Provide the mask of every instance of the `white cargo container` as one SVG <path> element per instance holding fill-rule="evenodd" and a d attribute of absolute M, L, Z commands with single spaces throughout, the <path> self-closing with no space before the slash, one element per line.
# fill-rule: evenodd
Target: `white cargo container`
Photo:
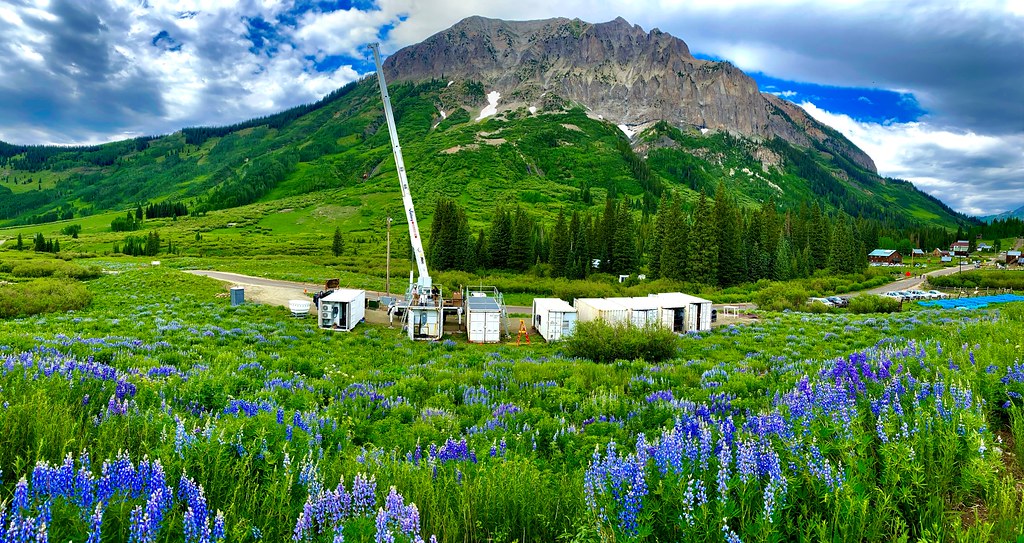
<path fill-rule="evenodd" d="M 609 298 L 609 300 L 625 307 L 629 310 L 629 322 L 633 325 L 639 327 L 644 327 L 650 324 L 655 324 L 660 322 L 660 307 L 657 299 L 649 297 L 619 297 L 617 298 Z"/>
<path fill-rule="evenodd" d="M 663 326 L 675 332 L 685 332 L 711 330 L 711 316 L 712 306 L 711 301 L 682 293 L 667 293 L 652 294 L 648 297 L 656 299 L 660 310 L 660 319 Z"/>
<path fill-rule="evenodd" d="M 471 293 L 466 302 L 468 341 L 476 343 L 496 343 L 500 341 L 501 307 L 497 300 L 490 296 L 482 295 L 478 293 Z"/>
<path fill-rule="evenodd" d="M 584 322 L 589 322 L 597 320 L 603 320 L 609 324 L 625 324 L 629 322 L 629 308 L 608 299 L 600 298 L 582 298 L 575 299 L 573 304 L 577 311 L 579 321 Z"/>
<path fill-rule="evenodd" d="M 353 289 L 336 289 L 331 294 L 319 299 L 318 316 L 318 324 L 321 329 L 339 331 L 350 331 L 365 318 L 365 291 Z"/>
<path fill-rule="evenodd" d="M 544 339 L 549 342 L 557 341 L 572 335 L 575 330 L 578 315 L 576 309 L 562 299 L 554 298 L 536 298 L 533 302 L 533 325 Z"/>

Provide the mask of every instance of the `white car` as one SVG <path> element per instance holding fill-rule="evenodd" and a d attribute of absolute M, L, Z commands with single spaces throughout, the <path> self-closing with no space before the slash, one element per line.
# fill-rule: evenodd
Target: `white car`
<path fill-rule="evenodd" d="M 825 298 L 815 297 L 811 297 L 813 298 L 809 298 L 808 303 L 809 304 L 816 302 L 820 303 L 828 307 L 833 307 L 836 305 L 832 301 Z"/>
<path fill-rule="evenodd" d="M 949 295 L 940 291 L 934 290 L 930 290 L 926 292 L 931 296 L 929 297 L 931 297 L 935 299 L 947 298 Z"/>
<path fill-rule="evenodd" d="M 929 299 L 932 297 L 927 293 L 920 290 L 907 290 L 906 293 L 910 295 L 913 299 L 917 300 L 924 299 Z"/>
<path fill-rule="evenodd" d="M 890 292 L 885 292 L 882 296 L 900 301 L 904 301 L 905 297 L 903 293 L 898 291 L 888 291 Z"/>

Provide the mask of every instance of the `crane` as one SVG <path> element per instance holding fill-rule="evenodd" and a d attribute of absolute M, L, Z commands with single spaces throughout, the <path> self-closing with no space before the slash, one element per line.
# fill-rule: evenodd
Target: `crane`
<path fill-rule="evenodd" d="M 414 284 L 410 271 L 410 286 L 407 297 L 406 317 L 410 339 L 437 339 L 442 335 L 443 311 L 443 304 L 439 289 L 434 288 L 428 269 L 405 167 L 379 50 L 379 43 L 368 44 L 373 53 L 383 106 L 401 189 L 402 197 L 410 234 L 410 239 L 419 276 Z"/>

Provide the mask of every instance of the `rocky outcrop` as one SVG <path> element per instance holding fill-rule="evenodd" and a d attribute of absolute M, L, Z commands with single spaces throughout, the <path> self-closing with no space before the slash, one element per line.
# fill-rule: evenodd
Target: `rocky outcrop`
<path fill-rule="evenodd" d="M 683 41 L 657 29 L 647 32 L 621 18 L 598 24 L 563 18 L 534 21 L 505 21 L 472 16 L 418 44 L 404 48 L 388 57 L 383 66 L 390 81 L 418 81 L 428 79 L 469 80 L 482 82 L 486 92 L 501 92 L 503 107 L 542 106 L 545 95 L 554 94 L 583 105 L 593 113 L 619 125 L 639 126 L 662 120 L 681 127 L 698 127 L 754 138 L 779 137 L 798 145 L 809 147 L 813 141 L 828 142 L 827 148 L 843 153 L 862 166 L 875 171 L 870 158 L 844 138 L 837 139 L 794 104 L 760 92 L 754 80 L 728 62 L 715 62 L 694 58 Z"/>

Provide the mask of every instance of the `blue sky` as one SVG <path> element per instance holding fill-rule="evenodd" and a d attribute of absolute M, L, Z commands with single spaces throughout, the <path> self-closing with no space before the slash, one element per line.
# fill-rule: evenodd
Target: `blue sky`
<path fill-rule="evenodd" d="M 873 157 L 881 174 L 907 179 L 956 208 L 972 214 L 995 213 L 1024 204 L 1024 22 L 1024 0 L 881 2 L 877 1 L 637 0 L 363 0 L 336 2 L 261 0 L 6 0 L 0 8 L 0 140 L 15 143 L 97 143 L 141 135 L 170 133 L 185 126 L 228 124 L 312 101 L 373 70 L 365 44 L 380 40 L 385 54 L 413 44 L 471 15 L 520 20 L 568 16 L 599 23 L 620 16 L 648 31 L 656 27 L 684 40 L 697 57 L 728 60 L 752 76 L 761 88 L 801 105 L 815 117 L 841 131 Z"/>

